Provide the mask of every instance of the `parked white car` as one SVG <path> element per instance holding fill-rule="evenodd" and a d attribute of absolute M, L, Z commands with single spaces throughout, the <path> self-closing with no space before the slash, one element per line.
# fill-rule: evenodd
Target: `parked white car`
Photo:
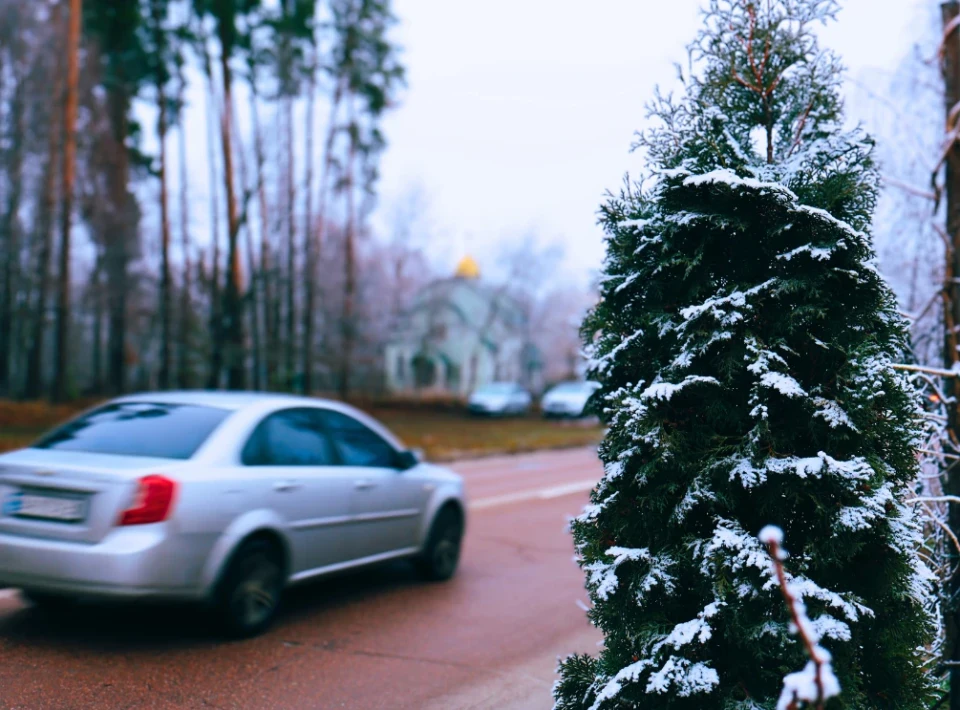
<path fill-rule="evenodd" d="M 411 558 L 427 579 L 444 580 L 457 570 L 466 509 L 462 479 L 449 470 L 422 462 L 379 424 L 357 410 L 335 402 L 270 394 L 186 392 L 145 394 L 117 399 L 57 428 L 29 448 L 0 456 L 0 587 L 19 587 L 27 598 L 41 604 L 59 604 L 77 597 L 178 599 L 210 602 L 225 631 L 242 637 L 265 630 L 274 617 L 285 586 L 339 571 L 395 558 Z"/>
<path fill-rule="evenodd" d="M 532 403 L 532 395 L 519 384 L 502 382 L 500 383 L 493 383 L 480 387 L 471 394 L 468 401 L 468 408 L 471 414 L 496 416 L 515 415 L 522 415 L 528 413 Z"/>
<path fill-rule="evenodd" d="M 541 401 L 541 410 L 544 417 L 552 418 L 559 417 L 572 417 L 577 418 L 585 416 L 586 408 L 590 398 L 600 387 L 599 383 L 588 381 L 572 381 L 559 384 L 550 389 L 543 397 Z"/>

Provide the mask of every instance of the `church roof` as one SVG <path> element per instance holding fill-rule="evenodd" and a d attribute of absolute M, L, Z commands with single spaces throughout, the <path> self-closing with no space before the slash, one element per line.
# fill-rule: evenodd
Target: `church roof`
<path fill-rule="evenodd" d="M 467 254 L 459 263 L 456 270 L 455 275 L 456 278 L 471 279 L 480 279 L 480 271 L 477 262 Z"/>
<path fill-rule="evenodd" d="M 475 278 L 453 277 L 433 282 L 418 293 L 406 315 L 409 316 L 419 311 L 435 311 L 449 309 L 456 313 L 464 324 L 475 330 L 486 330 L 492 319 L 512 329 L 521 329 L 526 320 L 523 310 L 513 297 L 502 287 L 493 287 Z"/>

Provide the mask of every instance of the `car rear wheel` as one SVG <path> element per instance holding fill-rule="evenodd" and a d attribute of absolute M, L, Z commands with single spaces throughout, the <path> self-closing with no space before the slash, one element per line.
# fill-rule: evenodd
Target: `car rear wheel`
<path fill-rule="evenodd" d="M 242 544 L 233 557 L 219 586 L 215 602 L 220 628 L 231 637 L 242 638 L 253 636 L 263 632 L 271 624 L 277 613 L 284 584 L 282 557 L 276 545 L 267 540 L 255 539 Z"/>
<path fill-rule="evenodd" d="M 461 517 L 458 512 L 451 508 L 446 508 L 439 513 L 432 526 L 426 546 L 421 554 L 416 560 L 416 564 L 422 576 L 429 580 L 436 581 L 443 581 L 451 578 L 456 571 L 459 561 L 463 531 L 463 525 Z"/>
<path fill-rule="evenodd" d="M 69 611 L 75 604 L 75 600 L 71 597 L 54 593 L 29 590 L 21 590 L 21 596 L 32 605 L 40 609 L 45 612 L 55 613 Z"/>

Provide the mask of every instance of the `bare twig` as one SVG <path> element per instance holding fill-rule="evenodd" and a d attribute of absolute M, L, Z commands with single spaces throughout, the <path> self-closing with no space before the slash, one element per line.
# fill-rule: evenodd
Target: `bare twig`
<path fill-rule="evenodd" d="M 918 496 L 913 498 L 907 499 L 907 502 L 925 502 L 936 503 L 940 502 L 955 503 L 960 503 L 960 496 L 944 495 L 942 496 Z M 952 455 L 951 458 L 960 458 Z M 937 454 L 946 456 L 945 454 Z"/>
<path fill-rule="evenodd" d="M 913 195 L 934 201 L 936 201 L 937 196 L 934 192 L 914 186 L 889 176 L 884 176 L 882 181 L 886 184 Z M 799 131 L 797 138 L 799 141 Z"/>
<path fill-rule="evenodd" d="M 929 374 L 940 377 L 950 378 L 957 377 L 959 373 L 953 370 L 948 370 L 940 368 L 935 368 L 918 365 L 902 364 L 894 364 L 893 368 L 897 370 L 911 372 L 917 372 Z"/>
<path fill-rule="evenodd" d="M 944 29 L 940 44 L 938 46 L 937 54 L 940 61 L 943 61 L 946 48 L 946 44 L 950 36 L 960 25 L 960 15 L 951 21 Z"/>
<path fill-rule="evenodd" d="M 952 530 L 939 517 L 929 506 L 928 504 L 924 504 L 924 506 L 927 510 L 929 515 L 929 519 L 935 523 L 951 540 L 956 550 L 960 553 L 960 541 Z"/>
<path fill-rule="evenodd" d="M 806 614 L 805 606 L 788 581 L 783 563 L 786 554 L 782 547 L 783 533 L 778 527 L 768 526 L 760 532 L 759 538 L 767 547 L 772 561 L 772 565 L 792 620 L 792 627 L 800 638 L 810 659 L 808 666 L 804 671 L 787 676 L 784 680 L 784 685 L 781 703 L 785 696 L 790 699 L 789 710 L 799 710 L 800 702 L 814 703 L 815 710 L 824 710 L 826 700 L 839 694 L 839 685 L 832 671 L 830 654 L 819 645 L 819 638 Z M 809 693 L 809 677 L 811 670 L 815 689 L 815 696 Z"/>
<path fill-rule="evenodd" d="M 948 459 L 953 460 L 960 460 L 960 456 L 943 452 L 939 452 L 927 449 L 921 448 L 916 450 L 921 453 L 940 458 Z M 960 498 L 959 498 L 952 502 L 960 502 Z M 919 499 L 912 499 L 915 500 L 921 500 Z"/>

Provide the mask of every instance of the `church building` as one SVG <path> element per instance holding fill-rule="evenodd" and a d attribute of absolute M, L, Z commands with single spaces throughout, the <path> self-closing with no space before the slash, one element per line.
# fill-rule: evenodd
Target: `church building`
<path fill-rule="evenodd" d="M 517 382 L 535 392 L 542 387 L 542 357 L 530 340 L 529 316 L 523 307 L 501 286 L 488 285 L 482 281 L 478 266 L 472 258 L 466 257 L 460 263 L 453 277 L 432 282 L 422 290 L 402 317 L 385 352 L 386 389 L 394 394 L 428 393 L 463 397 L 478 387 L 496 381 Z"/>

